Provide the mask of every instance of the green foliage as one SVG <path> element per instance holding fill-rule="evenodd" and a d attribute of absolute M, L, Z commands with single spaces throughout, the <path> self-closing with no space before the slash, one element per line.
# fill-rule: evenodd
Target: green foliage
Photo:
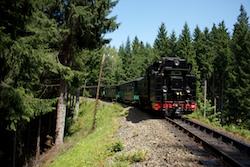
<path fill-rule="evenodd" d="M 129 110 L 125 110 L 119 114 L 121 115 L 119 116 L 127 116 L 129 114 Z"/>
<path fill-rule="evenodd" d="M 121 57 L 122 61 L 122 70 L 123 68 L 122 77 L 122 82 L 124 82 L 132 79 L 133 76 L 132 76 L 130 72 L 131 66 L 130 66 L 132 61 L 132 57 L 131 44 L 130 39 L 128 36 L 126 43 L 126 45 L 124 46 L 122 45 L 119 49 L 119 56 Z"/>
<path fill-rule="evenodd" d="M 123 150 L 124 148 L 123 142 L 120 140 L 116 140 L 118 141 L 115 141 L 111 143 L 108 145 L 107 146 L 107 151 L 111 153 L 109 154 L 112 155 Z"/>
<path fill-rule="evenodd" d="M 103 71 L 102 84 L 105 85 L 110 85 L 119 83 L 122 79 L 122 74 L 121 76 L 122 70 L 122 62 L 120 57 L 115 49 L 115 48 L 108 47 L 104 49 L 105 57 L 104 67 Z"/>
<path fill-rule="evenodd" d="M 217 127 L 221 127 L 221 120 L 219 119 L 221 115 L 221 112 L 216 112 L 218 113 L 211 114 L 208 116 L 209 122 L 213 125 Z"/>
<path fill-rule="evenodd" d="M 25 36 L 28 35 L 26 31 L 26 25 L 30 20 L 31 22 L 31 16 L 34 9 L 34 3 L 32 0 L 28 0 L 24 1 L 18 0 L 17 1 L 13 0 L 7 1 L 8 0 L 5 0 L 1 1 L 1 16 L 0 27 L 3 28 L 5 34 L 6 34 L 10 35 L 12 39 L 15 39 L 21 36 Z"/>
<path fill-rule="evenodd" d="M 188 60 L 188 62 L 192 63 L 196 62 L 194 61 L 195 57 L 195 54 L 191 39 L 192 39 L 189 28 L 187 23 L 185 23 L 183 28 L 182 33 L 179 38 L 178 41 L 178 56 L 182 58 L 184 58 Z M 193 66 L 195 65 L 193 64 L 192 64 Z"/>
<path fill-rule="evenodd" d="M 186 22 L 184 26 L 178 40 L 174 31 L 168 37 L 164 22 L 161 24 L 153 48 L 148 43 L 144 44 L 137 36 L 131 42 L 129 38 L 117 51 L 113 48 L 101 48 L 111 40 L 104 38 L 106 33 L 115 31 L 120 24 L 116 22 L 116 16 L 109 17 L 112 9 L 119 2 L 110 0 L 98 1 L 80 1 L 76 0 L 64 2 L 22 0 L 4 0 L 1 2 L 0 31 L 0 113 L 2 125 L 6 126 L 9 130 L 14 130 L 18 127 L 25 127 L 27 123 L 36 117 L 55 110 L 55 104 L 57 100 L 60 79 L 67 81 L 68 92 L 74 94 L 88 77 L 88 85 L 97 85 L 102 53 L 109 54 L 106 58 L 103 73 L 103 84 L 115 84 L 130 80 L 144 75 L 146 67 L 154 61 L 163 56 L 175 56 L 187 59 L 193 66 L 193 71 L 197 79 L 197 104 L 199 109 L 196 113 L 199 117 L 203 108 L 203 95 L 202 91 L 204 79 L 208 80 L 208 101 L 217 98 L 217 103 L 209 101 L 206 109 L 208 121 L 218 126 L 219 122 L 218 118 L 221 114 L 223 123 L 228 124 L 239 124 L 240 128 L 249 129 L 250 119 L 250 102 L 249 97 L 250 85 L 250 42 L 249 19 L 243 6 L 240 7 L 240 14 L 234 26 L 232 39 L 223 21 L 209 31 L 206 27 L 202 32 L 197 25 L 192 37 Z M 89 131 L 91 124 L 92 116 L 88 116 L 83 124 L 78 124 L 68 127 L 68 134 L 73 134 L 80 131 L 80 126 Z M 221 112 L 213 113 L 214 105 Z M 66 125 L 72 124 L 71 120 L 67 121 Z M 119 106 L 116 110 L 119 114 Z M 98 117 L 98 121 L 103 118 Z"/>
<path fill-rule="evenodd" d="M 148 151 L 142 150 L 132 150 L 130 153 L 126 154 L 120 154 L 115 157 L 115 163 L 117 162 L 121 163 L 119 162 L 127 162 L 125 163 L 129 162 L 130 164 L 138 162 L 142 162 L 146 160 L 147 159 L 147 155 Z"/>
<path fill-rule="evenodd" d="M 212 104 L 211 100 L 206 100 L 206 114 L 209 116 L 214 114 L 214 112 L 215 106 L 212 106 Z M 203 104 L 200 108 L 201 112 L 205 111 L 204 110 L 204 101 Z"/>
<path fill-rule="evenodd" d="M 214 112 L 215 106 L 212 106 L 212 104 L 211 100 L 207 100 L 206 103 L 206 118 L 204 118 L 204 102 L 201 102 L 200 108 L 196 111 L 191 114 L 190 117 L 202 120 L 207 123 L 216 125 L 217 126 L 221 126 L 220 123 L 221 123 L 219 118 L 220 118 L 221 113 L 219 112 L 214 113 L 216 112 Z"/>
<path fill-rule="evenodd" d="M 231 49 L 232 51 L 232 55 L 231 62 L 228 74 L 230 82 L 227 82 L 227 89 L 226 93 L 229 101 L 227 108 L 231 111 L 229 116 L 235 118 L 231 121 L 235 122 L 240 119 L 244 122 L 249 120 L 250 116 L 249 112 L 250 106 L 250 99 L 247 92 L 250 92 L 250 65 L 249 67 L 250 59 L 250 33 L 249 28 L 250 30 L 247 14 L 243 6 L 241 6 L 240 11 L 241 12 L 238 18 L 238 22 L 234 26 L 234 30 L 232 40 L 232 45 Z M 236 111 L 238 112 L 231 112 Z"/>
<path fill-rule="evenodd" d="M 242 136 L 248 138 L 246 139 L 250 139 L 250 131 L 248 129 L 244 129 L 234 124 L 231 124 L 227 126 L 223 126 L 224 129 L 228 131 L 236 134 L 240 134 Z"/>
<path fill-rule="evenodd" d="M 117 160 L 112 164 L 109 166 L 114 167 L 129 167 L 130 166 L 130 162 L 128 161 Z"/>
<path fill-rule="evenodd" d="M 149 151 L 141 150 L 134 150 L 136 151 L 132 151 L 132 153 L 128 156 L 128 160 L 132 163 L 138 162 L 142 162 L 146 160 L 147 158 L 147 152 Z"/>
<path fill-rule="evenodd" d="M 24 1 L 26 2 L 17 1 L 12 7 L 8 5 L 8 3 L 3 2 L 3 7 L 5 7 L 5 12 L 9 8 L 15 7 L 17 9 L 7 14 L 8 18 L 2 18 L 2 26 L 1 33 L 3 36 L 0 41 L 0 46 L 5 46 L 4 52 L 0 53 L 1 64 L 3 63 L 0 76 L 1 81 L 0 88 L 1 86 L 0 108 L 3 118 L 7 120 L 7 126 L 9 130 L 16 130 L 16 126 L 25 126 L 26 122 L 28 122 L 36 116 L 50 112 L 55 109 L 53 106 L 56 100 L 52 97 L 46 97 L 48 85 L 47 81 L 44 76 L 49 71 L 57 67 L 53 67 L 55 61 L 49 55 L 50 50 L 49 47 L 54 46 L 58 41 L 59 32 L 57 31 L 55 22 L 46 18 L 42 11 L 37 11 L 35 5 L 32 1 Z M 7 27 L 11 24 L 3 24 L 6 22 L 10 23 L 8 17 L 12 17 L 12 19 L 21 19 L 11 22 L 13 23 L 11 28 Z M 19 10 L 22 10 L 17 14 L 13 14 Z M 19 21 L 23 23 L 15 24 Z M 8 33 L 11 33 L 11 39 Z M 14 31 L 12 32 L 6 32 L 8 31 Z"/>
<path fill-rule="evenodd" d="M 32 102 L 32 97 L 26 95 L 24 89 L 22 88 L 15 89 L 13 88 L 6 88 L 1 91 L 1 97 L 2 97 L 6 100 L 4 101 L 0 101 L 0 106 L 1 110 L 6 111 L 3 113 L 2 111 L 1 114 L 8 122 L 7 129 L 16 131 L 15 130 L 18 122 L 26 122 L 30 121 L 30 117 L 34 117 L 34 111 L 31 106 Z"/>
<path fill-rule="evenodd" d="M 169 52 L 169 57 L 176 57 L 177 55 L 177 39 L 175 31 L 173 30 L 171 34 L 170 33 L 169 46 L 170 50 L 169 48 L 170 54 Z"/>
<path fill-rule="evenodd" d="M 66 118 L 66 122 L 65 129 L 67 138 L 68 138 L 73 135 L 82 130 L 81 124 L 79 122 L 75 122 L 72 118 Z"/>
<path fill-rule="evenodd" d="M 250 41 L 248 16 L 243 6 L 241 6 L 238 21 L 234 26 L 234 30 L 232 39 L 223 21 L 217 25 L 214 24 L 211 31 L 206 27 L 202 32 L 197 25 L 192 36 L 187 23 L 185 23 L 181 34 L 177 40 L 174 31 L 168 37 L 167 35 L 166 28 L 163 22 L 159 28 L 159 31 L 154 43 L 154 48 L 148 48 L 146 52 L 140 52 L 138 45 L 139 41 L 137 37 L 134 40 L 131 45 L 129 38 L 128 39 L 125 46 L 121 46 L 118 53 L 122 60 L 124 72 L 124 82 L 132 78 L 130 74 L 136 75 L 135 71 L 140 69 L 133 64 L 139 65 L 141 63 L 139 58 L 136 63 L 134 60 L 133 55 L 137 55 L 138 59 L 141 54 L 145 55 L 149 53 L 147 59 L 151 61 L 149 64 L 155 60 L 159 60 L 161 55 L 168 56 L 175 56 L 187 59 L 192 65 L 192 71 L 196 76 L 196 93 L 196 100 L 198 108 L 195 113 L 197 117 L 201 118 L 203 117 L 204 93 L 204 80 L 207 80 L 207 105 L 206 109 L 207 113 L 207 119 L 203 121 L 209 122 L 218 126 L 232 123 L 237 124 L 241 120 L 240 126 L 247 128 L 249 127 L 250 113 L 248 112 L 250 108 L 249 106 L 250 102 L 247 92 L 249 92 L 249 76 L 250 72 L 249 68 L 250 60 L 249 56 L 250 51 L 249 47 Z M 216 113 L 213 112 L 216 105 Z"/>
<path fill-rule="evenodd" d="M 106 158 L 124 148 L 122 141 L 116 140 L 115 141 L 113 137 L 119 127 L 119 125 L 115 120 L 118 114 L 117 112 L 122 110 L 121 106 L 119 107 L 111 104 L 109 105 L 105 105 L 99 102 L 99 108 L 97 114 L 97 125 L 94 132 L 90 133 L 93 119 L 93 114 L 95 102 L 86 101 L 83 103 L 81 103 L 79 112 L 80 112 L 77 125 L 72 125 L 78 130 L 71 134 L 71 136 L 68 136 L 66 141 L 78 141 L 68 149 L 63 147 L 57 157 L 52 157 L 53 162 L 49 163 L 43 164 L 43 166 L 79 166 L 105 166 L 106 162 Z M 78 128 L 82 128 L 79 130 Z"/>
<path fill-rule="evenodd" d="M 154 45 L 154 50 L 157 55 L 157 59 L 160 60 L 162 56 L 163 57 L 169 57 L 170 55 L 171 49 L 170 51 L 171 47 L 169 45 L 170 42 L 168 37 L 167 34 L 166 28 L 164 23 L 162 23 L 159 29 L 157 37 L 155 40 Z"/>
<path fill-rule="evenodd" d="M 214 55 L 211 45 L 211 41 L 209 32 L 208 28 L 205 28 L 204 32 L 202 33 L 199 28 L 198 25 L 195 30 L 194 37 L 194 47 L 196 54 L 196 60 L 199 70 L 201 73 L 201 80 L 204 80 L 211 77 L 213 69 L 213 63 L 214 59 L 213 55 Z"/>
<path fill-rule="evenodd" d="M 115 103 L 113 104 L 114 112 L 117 113 L 119 115 L 123 110 L 121 108 L 120 103 Z"/>
<path fill-rule="evenodd" d="M 117 83 L 119 83 L 134 79 L 142 76 L 145 75 L 146 68 L 152 63 L 156 56 L 155 55 L 151 46 L 147 43 L 145 46 L 142 41 L 139 40 L 137 36 L 136 36 L 132 43 L 132 47 L 131 44 L 129 36 L 127 39 L 126 45 L 121 45 L 119 49 L 118 54 L 121 59 L 122 68 L 120 76 L 121 80 Z"/>
<path fill-rule="evenodd" d="M 2 11 L 0 18 L 0 47 L 1 51 L 0 56 L 0 106 L 1 126 L 6 126 L 10 130 L 16 130 L 18 127 L 19 132 L 27 127 L 27 123 L 36 117 L 55 110 L 55 103 L 57 100 L 58 93 L 65 93 L 59 87 L 61 81 L 66 81 L 68 89 L 72 94 L 76 92 L 86 78 L 94 71 L 95 71 L 99 61 L 96 50 L 109 41 L 108 39 L 104 39 L 104 34 L 116 30 L 119 25 L 116 21 L 116 16 L 112 17 L 108 17 L 112 8 L 119 2 L 109 0 L 92 2 L 88 1 L 79 1 L 77 0 L 64 2 L 64 1 L 39 1 L 27 0 L 23 1 L 3 0 L 0 7 Z M 76 128 L 69 133 L 73 133 L 78 130 Z M 93 74 L 93 81 L 97 77 Z M 27 156 L 22 158 L 29 159 Z M 86 65 L 90 60 L 90 64 Z M 63 122 L 66 119 L 62 118 Z M 19 139 L 22 140 L 22 135 Z"/>
<path fill-rule="evenodd" d="M 221 113 L 219 112 L 216 113 L 206 118 L 205 118 L 199 112 L 195 112 L 190 115 L 187 116 L 193 118 L 198 119 L 208 124 L 216 127 L 219 128 L 226 130 L 226 131 L 234 133 L 242 136 L 248 139 L 250 139 L 250 132 L 248 128 L 245 128 L 239 125 L 233 124 L 224 125 L 222 126 L 219 119 L 218 118 Z"/>
<path fill-rule="evenodd" d="M 207 91 L 213 92 L 212 93 L 212 97 L 213 99 L 217 98 L 218 102 L 216 105 L 217 110 L 223 112 L 226 97 L 225 96 L 226 84 L 229 80 L 228 79 L 228 75 L 230 67 L 230 61 L 232 54 L 230 47 L 231 43 L 230 35 L 229 35 L 228 31 L 225 27 L 225 24 L 223 20 L 217 27 L 214 24 L 211 32 L 211 36 L 212 46 L 214 50 L 215 58 L 213 63 L 214 69 L 213 75 L 211 79 L 209 80 L 212 80 L 212 84 L 210 90 Z"/>
<path fill-rule="evenodd" d="M 56 103 L 56 99 L 42 99 L 34 98 L 32 94 L 28 94 L 26 93 L 24 88 L 19 88 L 15 89 L 12 87 L 4 87 L 0 92 L 0 96 L 5 99 L 4 101 L 0 101 L 0 109 L 5 112 L 1 112 L 1 116 L 5 118 L 8 122 L 7 127 L 8 130 L 14 130 L 15 132 L 17 125 L 21 126 L 36 116 L 50 112 L 55 109 L 52 105 Z"/>

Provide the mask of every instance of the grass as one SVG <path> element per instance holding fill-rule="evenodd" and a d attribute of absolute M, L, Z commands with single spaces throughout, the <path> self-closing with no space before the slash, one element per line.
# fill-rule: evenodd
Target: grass
<path fill-rule="evenodd" d="M 142 162 L 146 160 L 147 159 L 147 155 L 148 151 L 146 150 L 133 150 L 129 153 L 123 153 L 115 156 L 113 164 L 110 165 L 113 167 L 126 167 L 130 166 L 130 164 L 138 162 Z"/>
<path fill-rule="evenodd" d="M 116 140 L 118 141 L 114 141 L 114 142 L 109 144 L 108 147 L 108 149 L 107 149 L 110 154 L 111 155 L 112 155 L 123 150 L 124 148 L 123 142 L 120 140 Z"/>
<path fill-rule="evenodd" d="M 46 163 L 42 166 L 55 167 L 59 166 L 62 167 L 92 167 L 105 166 L 107 162 L 107 158 L 112 155 L 125 148 L 124 147 L 122 142 L 113 138 L 117 130 L 120 125 L 115 118 L 119 116 L 120 112 L 122 111 L 122 107 L 117 104 L 111 105 L 106 105 L 102 103 L 99 103 L 98 109 L 96 117 L 96 126 L 94 132 L 91 131 L 92 127 L 93 120 L 94 102 L 88 102 L 88 101 L 81 104 L 78 122 L 68 127 L 68 131 L 65 143 L 74 142 L 70 148 L 65 147 L 63 146 L 60 150 L 57 156 Z"/>
<path fill-rule="evenodd" d="M 226 125 L 222 126 L 219 121 L 219 120 L 214 118 L 214 116 L 209 116 L 211 117 L 204 118 L 202 114 L 201 116 L 197 111 L 193 113 L 187 116 L 193 118 L 194 118 L 202 121 L 208 124 L 224 130 L 231 132 L 235 134 L 237 134 L 250 140 L 250 131 L 239 126 L 231 124 L 232 125 Z"/>

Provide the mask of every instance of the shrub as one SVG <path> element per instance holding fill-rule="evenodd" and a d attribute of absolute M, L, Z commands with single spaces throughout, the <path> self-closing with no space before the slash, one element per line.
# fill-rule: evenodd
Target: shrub
<path fill-rule="evenodd" d="M 142 150 L 135 150 L 130 153 L 128 154 L 121 154 L 116 156 L 115 159 L 115 163 L 118 162 L 125 162 L 125 163 L 129 162 L 130 164 L 138 162 L 142 162 L 146 160 L 147 159 L 147 155 L 148 151 Z"/>
<path fill-rule="evenodd" d="M 123 150 L 124 148 L 124 146 L 121 140 L 118 140 L 112 143 L 107 146 L 109 148 L 107 149 L 110 154 L 111 152 L 111 155 L 117 152 L 119 152 Z"/>
<path fill-rule="evenodd" d="M 147 158 L 147 151 L 141 150 L 136 150 L 138 151 L 133 151 L 130 155 L 129 153 L 128 159 L 131 163 L 140 162 L 142 162 L 146 160 Z"/>

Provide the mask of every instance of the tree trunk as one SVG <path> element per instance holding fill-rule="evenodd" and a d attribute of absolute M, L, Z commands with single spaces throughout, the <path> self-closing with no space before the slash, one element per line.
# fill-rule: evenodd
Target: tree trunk
<path fill-rule="evenodd" d="M 13 146 L 13 153 L 12 160 L 13 158 L 12 162 L 12 166 L 15 167 L 16 165 L 16 151 L 17 147 L 16 149 L 17 145 L 17 126 L 16 129 L 14 132 Z"/>
<path fill-rule="evenodd" d="M 63 143 L 64 134 L 65 124 L 66 109 L 67 101 L 67 84 L 65 80 L 63 79 L 61 79 L 60 82 L 59 97 L 57 107 L 57 116 L 56 123 L 55 140 L 55 144 L 58 145 Z"/>
<path fill-rule="evenodd" d="M 40 156 L 40 140 L 41 126 L 41 112 L 40 114 L 38 124 L 38 131 L 37 138 L 36 153 L 36 161 L 38 161 Z"/>
<path fill-rule="evenodd" d="M 80 91 L 78 90 L 77 92 L 76 99 L 75 112 L 73 116 L 74 123 L 75 122 L 76 122 L 78 118 L 79 108 L 79 101 Z"/>
<path fill-rule="evenodd" d="M 215 82 L 215 72 L 213 72 L 213 85 L 212 83 L 213 87 L 212 90 L 213 88 L 213 97 L 214 103 L 213 101 L 214 109 L 214 114 L 216 114 L 217 103 L 216 100 L 216 95 Z"/>
<path fill-rule="evenodd" d="M 207 88 L 207 80 L 205 80 L 204 89 L 204 114 L 203 115 L 205 119 L 206 117 L 206 102 Z"/>
<path fill-rule="evenodd" d="M 221 89 L 221 118 L 220 122 L 223 127 L 223 116 L 224 112 L 223 114 L 224 106 L 224 71 L 222 74 Z"/>

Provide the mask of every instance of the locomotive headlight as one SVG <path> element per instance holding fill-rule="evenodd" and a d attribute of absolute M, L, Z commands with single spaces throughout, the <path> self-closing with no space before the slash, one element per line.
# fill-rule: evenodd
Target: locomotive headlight
<path fill-rule="evenodd" d="M 165 93 L 167 93 L 168 90 L 167 86 L 163 86 L 162 88 L 162 92 Z"/>
<path fill-rule="evenodd" d="M 189 94 L 190 94 L 191 90 L 192 89 L 188 86 L 186 86 L 185 89 L 186 93 Z"/>
<path fill-rule="evenodd" d="M 180 64 L 180 63 L 178 59 L 174 59 L 174 64 L 175 66 L 179 66 Z"/>

